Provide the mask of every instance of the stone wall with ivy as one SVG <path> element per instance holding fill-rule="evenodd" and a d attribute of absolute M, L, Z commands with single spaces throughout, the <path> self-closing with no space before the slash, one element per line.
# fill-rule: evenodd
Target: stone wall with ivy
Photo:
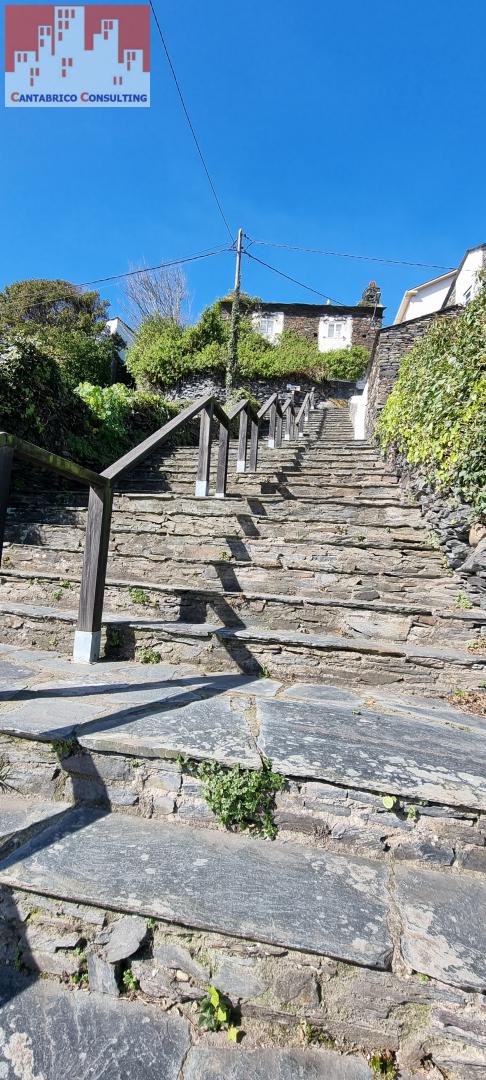
<path fill-rule="evenodd" d="M 428 314 L 403 323 L 391 325 L 380 330 L 377 334 L 368 369 L 368 401 L 366 421 L 366 436 L 373 439 L 376 423 L 397 378 L 401 359 L 430 329 L 435 320 L 454 317 L 463 310 L 461 306 L 453 306 L 442 312 Z"/>

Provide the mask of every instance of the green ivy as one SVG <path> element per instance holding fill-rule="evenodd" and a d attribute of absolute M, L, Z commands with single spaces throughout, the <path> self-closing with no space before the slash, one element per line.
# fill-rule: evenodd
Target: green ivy
<path fill-rule="evenodd" d="M 274 839 L 277 833 L 277 829 L 274 818 L 275 794 L 285 786 L 285 778 L 272 770 L 270 762 L 264 761 L 260 770 L 252 770 L 243 768 L 238 764 L 230 768 L 213 761 L 198 763 L 180 757 L 179 762 L 183 770 L 198 777 L 202 783 L 202 795 L 209 806 L 220 822 L 228 829 L 245 831 L 250 829 L 269 839 Z"/>
<path fill-rule="evenodd" d="M 428 480 L 440 491 L 454 494 L 472 505 L 479 515 L 486 513 L 486 285 L 458 318 L 437 318 L 429 331 L 402 359 L 397 380 L 378 422 L 377 433 L 384 451 L 395 448 L 412 464 L 421 466 Z"/>

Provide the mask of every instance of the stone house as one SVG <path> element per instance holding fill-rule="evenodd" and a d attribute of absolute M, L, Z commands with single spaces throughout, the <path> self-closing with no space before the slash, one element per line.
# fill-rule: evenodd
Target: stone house
<path fill-rule="evenodd" d="M 253 328 L 274 345 L 284 330 L 292 330 L 306 338 L 317 343 L 320 352 L 327 352 L 356 345 L 362 345 L 371 350 L 377 331 L 381 328 L 384 309 L 380 302 L 382 294 L 373 281 L 364 292 L 361 300 L 355 305 L 284 303 L 262 301 L 252 314 Z M 221 310 L 224 318 L 230 319 L 232 302 L 230 297 L 222 301 Z"/>

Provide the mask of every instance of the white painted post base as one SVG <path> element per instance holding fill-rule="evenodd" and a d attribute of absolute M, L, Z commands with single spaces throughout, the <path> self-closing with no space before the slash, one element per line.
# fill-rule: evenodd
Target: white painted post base
<path fill-rule="evenodd" d="M 290 441 L 290 433 L 288 432 L 287 431 L 284 435 L 284 440 L 289 441 Z"/>
<path fill-rule="evenodd" d="M 243 460 L 238 459 L 240 460 L 237 460 L 236 471 L 239 473 L 244 473 L 246 470 L 246 462 Z"/>
<path fill-rule="evenodd" d="M 209 493 L 209 482 L 202 480 L 196 480 L 195 489 L 195 497 L 207 497 Z"/>
<path fill-rule="evenodd" d="M 275 439 L 273 438 L 269 438 L 268 441 L 268 447 L 272 449 L 276 448 L 275 447 Z"/>
<path fill-rule="evenodd" d="M 216 492 L 214 496 L 217 499 L 225 499 L 226 495 L 222 492 Z"/>
<path fill-rule="evenodd" d="M 92 632 L 76 630 L 74 638 L 73 657 L 73 662 L 90 664 L 99 661 L 101 646 L 101 631 L 96 632 Z"/>

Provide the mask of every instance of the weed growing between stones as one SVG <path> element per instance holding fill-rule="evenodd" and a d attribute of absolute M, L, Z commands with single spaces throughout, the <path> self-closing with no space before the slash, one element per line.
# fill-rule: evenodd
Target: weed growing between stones
<path fill-rule="evenodd" d="M 61 599 L 63 595 L 63 590 L 61 588 L 54 590 L 52 593 L 52 599 L 57 601 Z"/>
<path fill-rule="evenodd" d="M 117 648 L 121 645 L 122 641 L 122 634 L 120 628 L 113 626 L 109 625 L 107 626 L 106 635 L 107 645 L 113 648 Z"/>
<path fill-rule="evenodd" d="M 135 993 L 139 988 L 139 983 L 132 971 L 130 967 L 127 967 L 123 973 L 122 978 L 122 986 L 125 991 L 129 993 Z"/>
<path fill-rule="evenodd" d="M 204 1030 L 215 1032 L 222 1030 L 227 1030 L 230 1041 L 237 1042 L 240 1033 L 238 1027 L 231 1023 L 233 1016 L 233 1008 L 230 1000 L 213 986 L 209 986 L 207 995 L 201 999 L 198 1005 L 198 1024 Z"/>
<path fill-rule="evenodd" d="M 134 586 L 129 589 L 129 595 L 132 602 L 137 605 L 158 607 L 158 601 L 152 601 L 146 592 L 143 588 Z"/>
<path fill-rule="evenodd" d="M 446 699 L 461 710 L 482 716 L 486 716 L 486 684 L 477 690 L 465 690 L 459 687 L 445 697 Z"/>
<path fill-rule="evenodd" d="M 384 1050 L 373 1054 L 368 1057 L 369 1064 L 374 1077 L 381 1078 L 384 1080 L 396 1080 L 398 1073 L 394 1055 L 392 1051 Z"/>
<path fill-rule="evenodd" d="M 305 1045 L 319 1045 L 329 1049 L 334 1048 L 336 1044 L 335 1040 L 325 1032 L 303 1020 L 302 1025 L 302 1031 Z"/>
<path fill-rule="evenodd" d="M 200 779 L 202 784 L 202 796 L 222 825 L 231 831 L 241 831 L 250 830 L 269 839 L 276 839 L 277 827 L 274 820 L 275 796 L 285 785 L 284 777 L 273 771 L 269 761 L 263 761 L 261 769 L 256 770 L 244 769 L 238 764 L 230 768 L 217 762 L 195 762 L 180 756 L 178 760 L 182 770 Z"/>
<path fill-rule="evenodd" d="M 79 751 L 80 747 L 75 737 L 64 740 L 54 740 L 51 745 L 54 752 L 55 752 L 59 759 L 65 758 L 71 756 Z"/>
<path fill-rule="evenodd" d="M 147 664 L 157 664 L 161 662 L 161 653 L 150 647 L 141 647 L 137 654 L 137 659 L 140 663 Z"/>
<path fill-rule="evenodd" d="M 395 810 L 395 811 L 399 809 L 399 802 L 396 796 L 390 795 L 385 795 L 382 799 L 383 806 L 388 810 Z"/>
<path fill-rule="evenodd" d="M 456 607 L 462 610 L 470 610 L 473 606 L 473 604 L 469 597 L 463 592 L 459 592 L 456 601 Z"/>
<path fill-rule="evenodd" d="M 12 790 L 12 786 L 8 782 L 8 778 L 10 771 L 10 763 L 4 756 L 0 755 L 0 790 L 3 791 Z"/>
<path fill-rule="evenodd" d="M 486 635 L 482 633 L 475 639 L 467 642 L 467 649 L 469 652 L 478 654 L 482 655 L 486 655 Z"/>

